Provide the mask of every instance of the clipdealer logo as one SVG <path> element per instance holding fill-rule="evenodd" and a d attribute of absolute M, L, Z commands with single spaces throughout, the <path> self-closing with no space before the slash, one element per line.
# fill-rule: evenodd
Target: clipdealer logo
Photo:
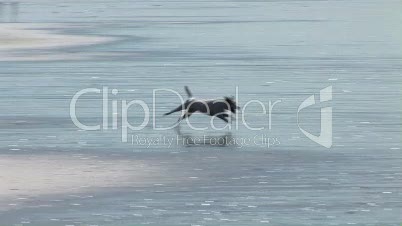
<path fill-rule="evenodd" d="M 103 87 L 102 90 L 97 88 L 88 88 L 78 91 L 73 97 L 70 102 L 70 116 L 75 126 L 82 130 L 86 131 L 107 130 L 109 129 L 109 91 L 108 87 Z M 121 114 L 120 123 L 121 121 L 121 132 L 122 142 L 128 142 L 128 130 L 137 131 L 144 129 L 150 122 L 150 118 L 152 121 L 152 128 L 155 130 L 169 130 L 175 126 L 161 127 L 156 126 L 156 113 L 155 115 L 157 92 L 170 92 L 176 94 L 183 104 L 184 99 L 177 91 L 170 89 L 153 89 L 153 102 L 151 108 L 142 100 L 135 99 L 130 101 L 122 100 L 120 105 L 121 109 L 117 109 L 119 104 L 116 99 L 112 101 L 112 124 L 111 129 L 118 130 L 118 111 L 120 110 Z M 319 99 L 316 102 L 316 95 L 312 95 L 307 98 L 298 106 L 297 113 L 297 125 L 299 129 L 307 138 L 320 145 L 326 148 L 331 148 L 332 144 L 332 107 L 327 107 L 321 108 L 320 121 L 320 134 L 316 136 L 301 127 L 299 114 L 302 110 L 319 103 L 332 101 L 332 85 L 320 90 Z M 85 125 L 77 118 L 77 103 L 81 96 L 90 93 L 102 94 L 102 125 Z M 273 102 L 269 101 L 268 106 L 259 100 L 250 100 L 244 104 L 241 110 L 241 122 L 243 126 L 249 130 L 258 131 L 265 129 L 265 126 L 253 127 L 247 123 L 245 116 L 247 107 L 251 104 L 256 104 L 260 105 L 262 109 L 262 113 L 268 115 L 268 129 L 271 130 L 272 120 L 272 113 L 276 104 L 281 103 L 281 99 Z M 134 106 L 139 106 L 144 113 L 143 120 L 140 125 L 135 126 L 129 123 L 128 119 L 129 109 Z M 210 127 L 205 127 L 201 128 L 195 127 L 187 120 L 187 125 L 193 130 L 204 130 L 208 129 L 221 130 L 227 129 L 232 131 L 232 123 L 225 124 L 225 127 L 219 128 L 214 125 L 214 116 L 210 121 Z M 118 90 L 112 88 L 111 95 L 118 95 Z M 239 123 L 239 117 L 236 117 L 235 128 L 237 131 Z M 236 103 L 238 98 L 238 87 L 236 87 Z M 152 114 L 150 110 L 152 108 Z"/>
<path fill-rule="evenodd" d="M 300 104 L 297 111 L 297 123 L 300 130 L 306 137 L 315 142 L 329 149 L 332 145 L 332 107 L 327 107 L 321 108 L 320 131 L 320 135 L 316 136 L 308 132 L 300 127 L 299 118 L 299 113 L 301 110 L 316 104 L 315 95 L 311 95 Z M 332 85 L 320 90 L 319 103 L 328 101 L 332 100 Z"/>

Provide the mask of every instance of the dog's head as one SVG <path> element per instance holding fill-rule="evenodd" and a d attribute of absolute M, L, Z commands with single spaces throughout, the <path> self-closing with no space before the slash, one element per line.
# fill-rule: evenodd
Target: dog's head
<path fill-rule="evenodd" d="M 230 109 L 233 113 L 237 112 L 235 111 L 241 108 L 238 106 L 237 105 L 237 104 L 233 96 L 231 97 L 224 97 L 225 101 L 229 104 L 230 108 Z"/>

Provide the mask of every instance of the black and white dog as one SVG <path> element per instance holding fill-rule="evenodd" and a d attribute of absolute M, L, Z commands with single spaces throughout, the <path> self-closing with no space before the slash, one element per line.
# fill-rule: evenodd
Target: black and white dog
<path fill-rule="evenodd" d="M 189 99 L 175 109 L 163 115 L 169 115 L 175 112 L 181 111 L 183 112 L 182 116 L 178 119 L 178 123 L 184 119 L 191 116 L 192 113 L 198 112 L 217 117 L 228 123 L 228 118 L 232 113 L 235 114 L 237 109 L 241 109 L 237 105 L 233 97 L 225 97 L 221 99 L 217 99 L 207 100 L 197 99 L 193 98 L 192 93 L 186 85 L 185 90 L 189 98 Z"/>

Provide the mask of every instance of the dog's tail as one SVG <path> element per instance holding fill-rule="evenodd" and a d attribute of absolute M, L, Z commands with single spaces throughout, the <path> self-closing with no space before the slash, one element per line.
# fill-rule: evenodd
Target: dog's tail
<path fill-rule="evenodd" d="M 187 94 L 189 98 L 192 98 L 193 96 L 188 86 L 186 86 L 184 87 Z"/>

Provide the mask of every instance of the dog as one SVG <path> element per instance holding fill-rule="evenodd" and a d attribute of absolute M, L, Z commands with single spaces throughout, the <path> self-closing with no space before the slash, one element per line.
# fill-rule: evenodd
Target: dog
<path fill-rule="evenodd" d="M 184 119 L 190 117 L 193 113 L 198 112 L 206 114 L 213 117 L 217 117 L 228 123 L 229 121 L 228 119 L 231 113 L 235 114 L 236 110 L 240 109 L 240 108 L 235 101 L 233 97 L 224 97 L 220 99 L 205 100 L 192 98 L 193 96 L 189 88 L 185 85 L 185 90 L 189 98 L 184 103 L 173 110 L 169 112 L 164 114 L 165 116 L 171 114 L 175 112 L 182 111 L 183 113 L 179 119 L 178 119 L 177 123 L 180 123 Z"/>

